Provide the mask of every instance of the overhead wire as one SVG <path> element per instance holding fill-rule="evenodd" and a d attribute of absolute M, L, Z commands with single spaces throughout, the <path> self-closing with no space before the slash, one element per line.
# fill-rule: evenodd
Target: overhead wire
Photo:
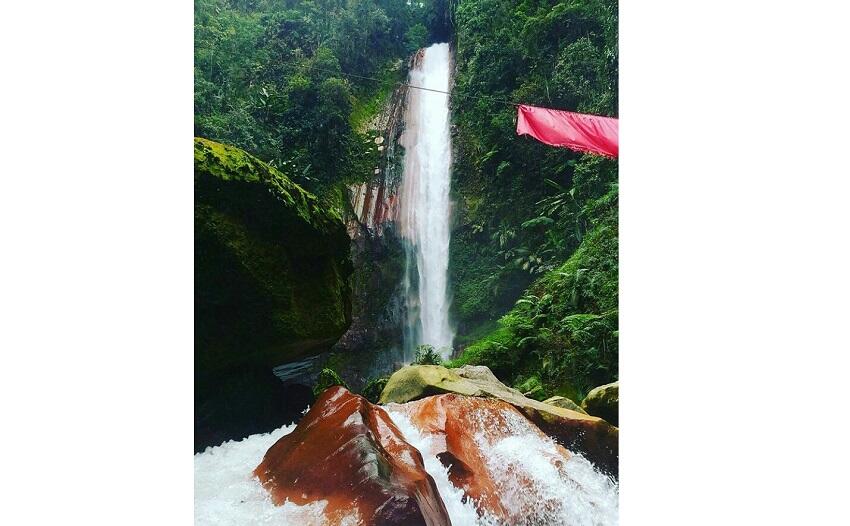
<path fill-rule="evenodd" d="M 482 100 L 487 100 L 513 106 L 519 106 L 523 104 L 495 97 L 453 93 L 441 90 L 419 86 L 404 82 L 396 82 L 395 85 L 402 86 L 410 88 L 439 93 Z M 308 65 L 303 66 L 313 70 L 330 74 L 367 80 L 378 82 L 383 82 L 385 80 L 371 77 L 329 70 Z"/>

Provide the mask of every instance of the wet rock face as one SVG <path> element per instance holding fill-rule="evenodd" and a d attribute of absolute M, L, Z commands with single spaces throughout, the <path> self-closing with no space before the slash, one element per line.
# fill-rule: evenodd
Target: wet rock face
<path fill-rule="evenodd" d="M 405 413 L 419 430 L 431 436 L 432 451 L 449 469 L 449 480 L 475 502 L 479 512 L 506 524 L 526 524 L 530 513 L 542 512 L 547 506 L 545 495 L 532 496 L 534 481 L 521 462 L 511 465 L 512 454 L 502 455 L 503 451 L 511 449 L 514 441 L 522 450 L 523 444 L 548 444 L 547 450 L 537 458 L 550 463 L 553 472 L 562 469 L 571 455 L 566 449 L 552 441 L 515 408 L 502 400 L 446 394 L 426 398 L 404 404 L 390 404 L 391 409 Z M 517 492 L 527 491 L 528 495 L 518 496 Z M 516 447 L 509 453 L 516 453 Z M 561 504 L 554 501 L 553 506 Z"/>
<path fill-rule="evenodd" d="M 421 454 L 406 442 L 383 409 L 337 385 L 328 389 L 320 396 L 292 433 L 283 437 L 270 448 L 254 472 L 269 492 L 274 502 L 279 505 L 288 500 L 299 505 L 321 500 L 328 501 L 325 512 L 328 525 L 340 524 L 344 519 L 356 516 L 364 525 L 416 525 L 441 526 L 452 524 L 434 481 L 425 470 Z"/>

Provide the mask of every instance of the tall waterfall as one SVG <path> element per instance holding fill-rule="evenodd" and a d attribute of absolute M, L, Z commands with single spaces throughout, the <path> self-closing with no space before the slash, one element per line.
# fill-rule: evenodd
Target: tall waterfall
<path fill-rule="evenodd" d="M 449 127 L 449 95 L 420 89 L 409 89 L 405 118 L 405 130 L 400 141 L 405 150 L 404 167 L 401 191 L 400 227 L 402 236 L 407 242 L 407 256 L 405 285 L 409 318 L 405 332 L 405 357 L 409 361 L 416 345 L 427 344 L 445 352 L 451 348 L 454 335 L 449 319 L 448 311 L 450 302 L 447 289 L 447 276 L 449 256 L 449 194 L 451 174 L 451 143 Z M 433 44 L 419 53 L 410 72 L 409 81 L 411 85 L 444 92 L 450 91 L 451 54 L 448 43 Z"/>

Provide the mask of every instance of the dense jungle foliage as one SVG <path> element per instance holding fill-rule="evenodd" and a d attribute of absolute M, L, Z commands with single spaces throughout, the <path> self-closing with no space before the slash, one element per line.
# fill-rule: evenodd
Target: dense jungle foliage
<path fill-rule="evenodd" d="M 502 379 L 540 397 L 556 394 L 577 398 L 596 385 L 617 379 L 617 165 L 615 160 L 550 147 L 514 133 L 516 108 L 499 100 L 617 117 L 617 2 L 602 0 L 459 0 L 454 14 L 457 67 L 452 111 L 456 126 L 453 186 L 460 217 L 451 242 L 451 268 L 455 314 L 459 324 L 459 344 L 474 342 L 456 362 L 488 364 Z M 518 299 L 510 313 L 494 322 Z"/>
<path fill-rule="evenodd" d="M 452 318 L 458 323 L 457 345 L 465 349 L 450 365 L 469 363 L 489 365 L 502 380 L 539 398 L 557 393 L 578 400 L 589 388 L 617 379 L 617 161 L 556 148 L 514 134 L 516 109 L 507 101 L 617 117 L 617 0 L 195 0 L 195 134 L 245 149 L 272 165 L 281 168 L 296 182 L 323 199 L 343 204 L 342 184 L 366 179 L 379 153 L 362 147 L 371 139 L 365 127 L 406 74 L 407 60 L 416 49 L 437 41 L 451 41 L 457 55 L 452 102 L 454 156 L 452 189 L 456 215 L 450 250 L 450 282 L 453 295 Z M 382 380 L 369 382 L 373 392 Z"/>
<path fill-rule="evenodd" d="M 362 132 L 363 121 L 370 119 L 397 82 L 405 78 L 408 56 L 429 41 L 446 37 L 449 28 L 445 0 L 420 0 L 414 3 L 397 0 L 195 0 L 195 135 L 240 147 L 276 167 L 283 168 L 298 184 L 327 198 L 327 189 L 338 182 L 362 180 L 377 160 L 378 153 L 361 147 L 369 139 Z M 378 77 L 382 82 L 362 79 L 356 77 Z"/>

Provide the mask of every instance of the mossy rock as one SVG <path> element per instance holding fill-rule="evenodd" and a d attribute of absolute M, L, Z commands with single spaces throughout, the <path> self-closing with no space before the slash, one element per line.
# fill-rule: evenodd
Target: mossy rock
<path fill-rule="evenodd" d="M 616 426 L 618 425 L 618 419 L 619 381 L 600 386 L 591 390 L 582 402 L 581 406 L 588 414 L 600 417 Z"/>
<path fill-rule="evenodd" d="M 226 367 L 236 361 L 273 366 L 327 350 L 345 332 L 351 320 L 348 278 L 352 270 L 349 258 L 349 240 L 339 212 L 319 207 L 318 200 L 271 166 L 236 148 L 196 137 L 194 146 L 195 166 L 195 309 L 196 365 L 202 369 Z"/>
<path fill-rule="evenodd" d="M 328 351 L 351 324 L 351 311 L 349 239 L 339 212 L 321 206 L 317 198 L 294 183 L 281 172 L 240 149 L 200 138 L 194 138 L 195 360 L 196 407 L 203 407 L 206 425 L 217 425 L 219 408 L 229 402 L 216 394 L 219 385 L 239 374 L 255 377 L 266 375 L 273 379 L 271 367 Z"/>
<path fill-rule="evenodd" d="M 483 394 L 477 387 L 451 370 L 439 365 L 410 365 L 396 371 L 389 379 L 380 396 L 379 403 L 384 404 L 393 402 L 398 403 L 403 403 L 436 394 L 455 393 L 470 396 L 482 396 Z"/>

